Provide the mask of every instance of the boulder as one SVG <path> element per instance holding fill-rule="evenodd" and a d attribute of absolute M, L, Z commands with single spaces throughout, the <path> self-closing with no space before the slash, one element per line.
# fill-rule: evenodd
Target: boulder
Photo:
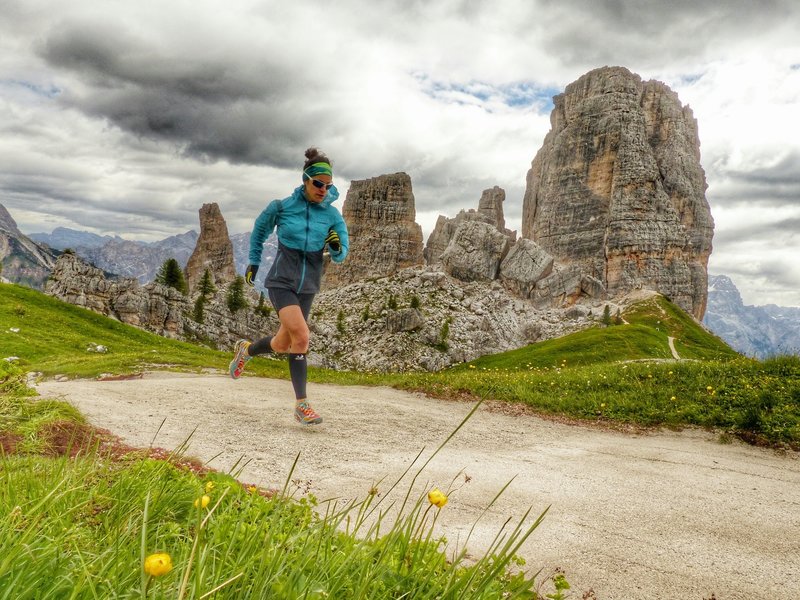
<path fill-rule="evenodd" d="M 554 259 L 537 244 L 530 239 L 520 238 L 511 247 L 507 255 L 503 260 L 500 266 L 500 279 L 508 288 L 524 298 L 531 298 L 536 282 L 552 273 Z"/>
<path fill-rule="evenodd" d="M 497 278 L 500 264 L 505 256 L 509 246 L 509 239 L 492 225 L 484 222 L 467 220 L 460 224 L 448 246 L 441 257 L 442 267 L 444 271 L 452 276 L 465 281 L 491 281 Z"/>

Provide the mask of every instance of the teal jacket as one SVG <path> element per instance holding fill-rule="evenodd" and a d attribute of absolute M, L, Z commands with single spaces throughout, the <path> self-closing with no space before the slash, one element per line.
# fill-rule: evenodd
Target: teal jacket
<path fill-rule="evenodd" d="M 348 254 L 349 238 L 346 225 L 338 209 L 332 205 L 340 196 L 335 186 L 330 188 L 323 202 L 316 204 L 307 200 L 303 192 L 305 186 L 300 186 L 287 198 L 270 202 L 257 218 L 250 239 L 249 264 L 259 265 L 264 241 L 276 227 L 279 246 L 274 262 L 265 280 L 265 287 L 289 289 L 297 293 L 318 293 L 322 274 L 324 241 L 333 228 L 339 236 L 341 247 L 338 253 L 330 250 L 331 259 L 340 264 Z"/>

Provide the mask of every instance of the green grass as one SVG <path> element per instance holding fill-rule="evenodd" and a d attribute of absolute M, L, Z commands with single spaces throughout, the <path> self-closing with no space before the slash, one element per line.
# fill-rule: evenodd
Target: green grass
<path fill-rule="evenodd" d="M 533 368 L 560 367 L 565 359 L 570 367 L 638 360 L 672 359 L 668 337 L 675 337 L 675 345 L 680 358 L 703 360 L 731 360 L 740 356 L 721 340 L 698 325 L 690 316 L 661 296 L 657 296 L 631 306 L 622 316 L 628 324 L 592 328 L 554 339 L 541 342 L 511 351 L 483 357 L 457 368 L 463 369 L 472 366 L 476 368 L 522 370 Z"/>

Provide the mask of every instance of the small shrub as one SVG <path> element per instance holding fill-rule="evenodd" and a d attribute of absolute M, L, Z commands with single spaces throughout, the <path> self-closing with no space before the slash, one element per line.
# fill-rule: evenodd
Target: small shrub
<path fill-rule="evenodd" d="M 337 324 L 336 322 L 337 331 L 341 334 L 345 334 L 345 317 L 344 313 L 341 309 L 337 315 Z"/>
<path fill-rule="evenodd" d="M 204 307 L 206 302 L 206 298 L 203 295 L 199 295 L 195 302 L 192 317 L 196 322 L 202 324 L 204 321 Z"/>
<path fill-rule="evenodd" d="M 418 296 L 415 295 L 411 297 L 410 306 L 413 309 L 419 309 L 420 305 L 420 300 Z"/>
<path fill-rule="evenodd" d="M 436 346 L 436 348 L 443 352 L 445 352 L 449 349 L 449 345 L 448 341 L 450 330 L 451 317 L 447 317 L 444 322 L 440 330 L 439 342 Z"/>
<path fill-rule="evenodd" d="M 369 320 L 371 315 L 370 314 L 369 305 L 367 304 L 364 308 L 361 315 L 361 319 L 365 322 Z"/>

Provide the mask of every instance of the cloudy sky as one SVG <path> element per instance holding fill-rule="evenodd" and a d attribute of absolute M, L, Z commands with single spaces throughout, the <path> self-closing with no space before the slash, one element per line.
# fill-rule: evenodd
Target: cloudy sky
<path fill-rule="evenodd" d="M 404 170 L 412 178 L 418 221 L 426 238 L 440 213 L 452 218 L 462 208 L 475 208 L 482 191 L 497 184 L 506 190 L 506 225 L 519 231 L 526 173 L 548 130 L 553 96 L 590 69 L 606 65 L 623 65 L 644 78 L 666 82 L 698 120 L 708 199 L 716 225 L 709 271 L 730 276 L 748 304 L 800 305 L 800 4 L 794 0 L 591 0 L 452 0 L 226 1 L 0 0 L 0 199 L 25 233 L 49 232 L 58 226 L 149 241 L 198 228 L 198 209 L 205 202 L 218 202 L 232 233 L 246 232 L 267 201 L 287 195 L 297 185 L 305 148 L 315 144 L 330 154 L 343 198 L 351 181 Z"/>

